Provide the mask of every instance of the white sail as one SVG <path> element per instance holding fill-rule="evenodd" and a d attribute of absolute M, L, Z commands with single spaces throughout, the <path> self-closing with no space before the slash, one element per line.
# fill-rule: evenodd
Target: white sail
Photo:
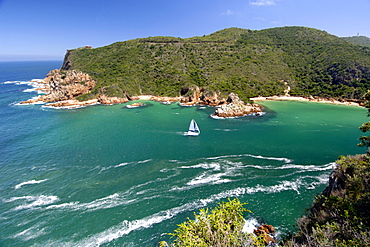
<path fill-rule="evenodd" d="M 196 136 L 200 134 L 200 130 L 197 124 L 193 118 L 190 123 L 189 130 L 187 134 L 188 135 L 192 136 Z"/>

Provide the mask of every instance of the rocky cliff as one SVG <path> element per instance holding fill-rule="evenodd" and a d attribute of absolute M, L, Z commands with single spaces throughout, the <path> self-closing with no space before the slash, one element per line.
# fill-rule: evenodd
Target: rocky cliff
<path fill-rule="evenodd" d="M 59 107 L 78 106 L 82 106 L 99 103 L 104 104 L 108 104 L 123 103 L 128 101 L 128 98 L 108 97 L 103 94 L 99 95 L 96 99 L 89 100 L 84 102 L 79 102 L 75 97 L 82 95 L 87 94 L 96 86 L 96 81 L 89 75 L 80 71 L 72 70 L 61 70 L 57 69 L 49 72 L 44 80 L 40 83 L 44 84 L 43 90 L 46 94 L 41 96 L 36 99 L 31 99 L 20 103 L 23 104 L 28 104 L 38 102 L 57 102 L 49 104 L 49 106 Z"/>
<path fill-rule="evenodd" d="M 214 92 L 207 92 L 202 88 L 197 87 L 199 86 L 195 86 L 190 88 L 182 89 L 181 94 L 184 94 L 183 95 L 180 100 L 180 105 L 185 106 L 202 105 L 215 106 L 219 106 L 227 103 L 226 99 L 220 96 L 220 93 Z"/>

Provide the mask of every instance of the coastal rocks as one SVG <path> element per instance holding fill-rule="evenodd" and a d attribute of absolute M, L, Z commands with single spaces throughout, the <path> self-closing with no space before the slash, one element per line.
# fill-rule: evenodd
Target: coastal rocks
<path fill-rule="evenodd" d="M 117 97 L 109 97 L 103 94 L 101 95 L 99 95 L 97 99 L 99 102 L 99 103 L 108 105 L 117 104 L 125 103 L 129 101 L 127 98 Z"/>
<path fill-rule="evenodd" d="M 116 104 L 124 103 L 128 102 L 128 98 L 112 97 L 108 97 L 104 95 L 100 95 L 98 98 L 85 101 L 79 101 L 75 99 L 65 100 L 55 102 L 46 104 L 45 107 L 60 108 L 66 108 L 70 109 L 83 107 L 92 105 L 101 104 L 109 105 Z"/>
<path fill-rule="evenodd" d="M 254 234 L 258 236 L 260 236 L 262 235 L 266 244 L 267 245 L 271 243 L 276 243 L 276 241 L 270 234 L 276 233 L 275 232 L 274 226 L 265 224 L 261 226 L 260 226 L 256 229 L 254 229 Z"/>
<path fill-rule="evenodd" d="M 201 100 L 199 104 L 202 105 L 206 105 L 216 107 L 218 106 L 226 103 L 226 99 L 219 97 L 221 96 L 217 93 L 215 91 L 212 95 L 208 96 L 203 95 L 200 97 L 200 101 Z"/>
<path fill-rule="evenodd" d="M 70 109 L 84 107 L 86 106 L 99 104 L 98 100 L 97 99 L 93 99 L 91 100 L 86 101 L 70 100 L 58 101 L 58 102 L 46 104 L 45 107 L 58 108 L 66 108 Z"/>
<path fill-rule="evenodd" d="M 211 117 L 216 118 L 230 118 L 241 117 L 251 115 L 261 115 L 263 114 L 261 106 L 256 104 L 246 104 L 244 101 L 240 100 L 238 96 L 234 93 L 230 93 L 230 94 L 227 100 L 228 103 L 220 106 L 220 107 L 216 109 L 214 114 L 211 115 Z"/>
<path fill-rule="evenodd" d="M 82 72 L 73 70 L 67 71 L 57 69 L 49 72 L 47 76 L 43 81 L 43 84 L 45 84 L 45 91 L 47 88 L 48 92 L 46 94 L 41 96 L 36 99 L 26 100 L 28 101 L 21 102 L 21 104 L 28 104 L 38 102 L 56 102 L 61 101 L 74 100 L 77 96 L 88 93 L 94 87 L 96 83 L 89 75 Z"/>
<path fill-rule="evenodd" d="M 199 87 L 195 86 L 195 87 L 183 89 L 181 93 L 183 96 L 180 101 L 180 105 L 185 106 L 193 106 L 199 103 L 200 101 L 201 94 L 201 90 Z"/>
<path fill-rule="evenodd" d="M 158 102 L 163 102 L 170 103 L 177 102 L 181 100 L 181 97 L 168 97 L 156 96 L 152 96 L 148 99 Z"/>
<path fill-rule="evenodd" d="M 219 93 L 214 92 L 212 93 L 208 93 L 208 94 L 203 91 L 205 90 L 200 88 L 196 86 L 195 87 L 187 89 L 183 89 L 185 94 L 181 99 L 180 101 L 180 105 L 183 106 L 205 105 L 212 106 L 218 106 L 226 103 L 226 99 L 221 97 Z"/>

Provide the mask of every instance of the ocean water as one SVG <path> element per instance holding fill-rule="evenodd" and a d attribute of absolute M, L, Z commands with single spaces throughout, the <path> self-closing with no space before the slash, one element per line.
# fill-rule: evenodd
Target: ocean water
<path fill-rule="evenodd" d="M 304 102 L 262 102 L 266 112 L 265 116 L 218 120 L 209 117 L 215 109 L 206 107 L 181 107 L 176 104 L 164 105 L 150 101 L 143 101 L 145 107 L 129 109 L 124 104 L 109 106 L 100 105 L 77 109 L 56 109 L 46 108 L 41 105 L 17 105 L 21 101 L 37 96 L 37 92 L 31 91 L 30 80 L 44 78 L 49 70 L 61 67 L 61 61 L 40 62 L 0 62 L 0 163 L 1 168 L 0 185 L 0 246 L 155 246 L 161 240 L 170 241 L 168 234 L 202 207 L 215 207 L 220 202 L 237 196 L 254 213 L 245 215 L 246 223 L 267 223 L 275 226 L 279 235 L 295 230 L 295 222 L 313 202 L 314 197 L 324 189 L 338 156 L 366 152 L 356 145 L 361 134 L 358 127 L 367 120 L 367 110 L 360 107 Z M 184 135 L 191 119 L 195 119 L 202 131 L 199 137 L 189 137 Z"/>

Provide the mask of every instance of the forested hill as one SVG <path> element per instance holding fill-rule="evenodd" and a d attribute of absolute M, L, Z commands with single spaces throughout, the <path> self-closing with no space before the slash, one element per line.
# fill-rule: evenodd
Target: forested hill
<path fill-rule="evenodd" d="M 110 96 L 122 96 L 125 91 L 130 95 L 145 94 L 165 95 L 169 96 L 178 95 L 181 90 L 196 85 L 207 91 L 235 92 L 244 98 L 261 95 L 266 96 L 283 94 L 289 84 L 291 95 L 330 97 L 348 99 L 360 98 L 370 87 L 370 48 L 353 44 L 341 38 L 331 35 L 326 32 L 306 27 L 282 27 L 257 31 L 235 28 L 225 29 L 209 35 L 184 39 L 172 37 L 153 37 L 138 39 L 115 43 L 104 47 L 92 49 L 88 47 L 71 50 L 67 52 L 62 69 L 73 69 L 80 70 L 89 74 L 98 82 L 92 94 L 104 93 Z M 92 95 L 87 95 L 79 99 L 85 99 Z"/>
<path fill-rule="evenodd" d="M 365 36 L 354 36 L 352 37 L 344 37 L 343 39 L 347 41 L 356 45 L 364 46 L 369 47 L 370 47 L 370 38 L 369 38 Z"/>

